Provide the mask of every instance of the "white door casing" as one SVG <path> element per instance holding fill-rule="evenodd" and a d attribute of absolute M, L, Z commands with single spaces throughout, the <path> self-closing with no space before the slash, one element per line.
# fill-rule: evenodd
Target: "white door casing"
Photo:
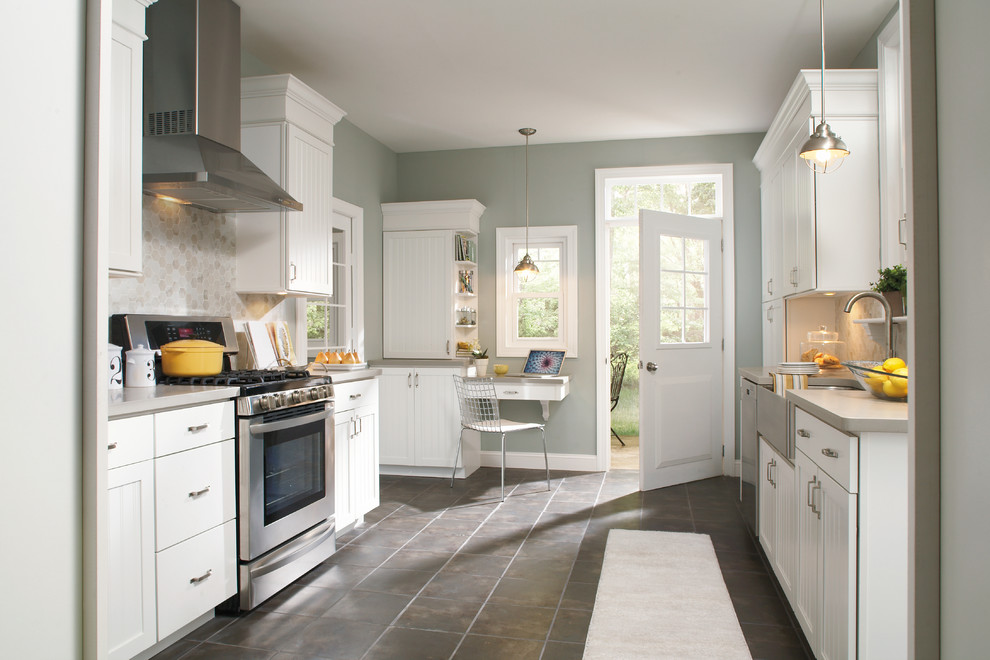
<path fill-rule="evenodd" d="M 640 358 L 644 366 L 640 380 L 640 489 L 648 490 L 722 474 L 723 355 L 722 350 L 723 333 L 721 221 L 645 210 L 640 212 Z"/>

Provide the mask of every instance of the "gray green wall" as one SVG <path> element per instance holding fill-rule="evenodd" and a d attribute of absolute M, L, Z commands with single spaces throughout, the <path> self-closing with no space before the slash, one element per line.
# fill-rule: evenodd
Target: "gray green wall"
<path fill-rule="evenodd" d="M 382 355 L 382 220 L 381 203 L 397 200 L 398 181 L 397 158 L 395 153 L 351 123 L 345 118 L 334 128 L 334 167 L 333 186 L 334 196 L 362 208 L 364 212 L 364 282 L 365 350 L 367 359 L 379 359 Z"/>
<path fill-rule="evenodd" d="M 565 362 L 565 371 L 572 376 L 572 389 L 565 401 L 552 405 L 547 435 L 551 452 L 578 454 L 596 454 L 595 355 L 595 284 L 594 173 L 596 168 L 703 163 L 732 163 L 734 186 L 736 285 L 736 367 L 761 364 L 761 257 L 759 175 L 751 160 L 762 139 L 762 134 L 732 135 L 543 145 L 530 143 L 530 221 L 532 225 L 577 225 L 579 270 L 579 357 Z M 488 208 L 482 218 L 479 253 L 479 281 L 482 293 L 479 303 L 482 344 L 495 352 L 495 227 L 525 224 L 524 147 L 511 147 L 398 154 L 398 201 L 476 198 Z M 522 420 L 538 420 L 538 406 L 532 403 L 514 402 L 505 405 L 507 415 Z M 522 358 L 498 358 L 513 370 L 521 369 Z M 377 256 L 368 249 L 368 273 L 375 269 L 370 262 Z M 510 450 L 524 451 L 533 447 L 509 445 Z"/>

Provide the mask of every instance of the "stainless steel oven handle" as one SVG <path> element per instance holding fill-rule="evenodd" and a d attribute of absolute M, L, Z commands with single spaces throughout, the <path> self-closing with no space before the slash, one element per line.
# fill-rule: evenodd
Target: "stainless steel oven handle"
<path fill-rule="evenodd" d="M 310 423 L 328 419 L 333 413 L 333 409 L 330 408 L 326 410 L 308 415 L 266 423 L 255 423 L 249 425 L 249 429 L 252 435 L 260 434 L 283 430 Z"/>
<path fill-rule="evenodd" d="M 278 553 L 272 553 L 265 559 L 259 559 L 250 569 L 251 575 L 254 579 L 275 571 L 289 564 L 293 561 L 309 552 L 316 546 L 325 542 L 327 538 L 335 535 L 335 523 L 329 520 L 320 524 L 329 525 L 321 529 L 320 525 L 292 540 L 287 546 L 297 546 L 285 556 Z"/>

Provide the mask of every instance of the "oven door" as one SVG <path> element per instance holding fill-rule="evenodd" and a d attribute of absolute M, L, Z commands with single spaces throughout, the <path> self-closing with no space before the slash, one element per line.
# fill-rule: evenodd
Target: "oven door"
<path fill-rule="evenodd" d="M 242 561 L 250 561 L 334 516 L 334 474 L 333 401 L 326 401 L 238 420 L 240 557 Z"/>

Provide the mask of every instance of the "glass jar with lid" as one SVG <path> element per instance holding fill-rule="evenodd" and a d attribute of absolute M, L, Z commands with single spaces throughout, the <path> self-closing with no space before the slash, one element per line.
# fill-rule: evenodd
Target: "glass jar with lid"
<path fill-rule="evenodd" d="M 801 361 L 817 363 L 821 369 L 841 368 L 841 363 L 845 358 L 845 342 L 839 340 L 839 333 L 832 331 L 828 331 L 826 325 L 820 325 L 818 331 L 807 332 L 807 340 L 800 343 Z"/>

